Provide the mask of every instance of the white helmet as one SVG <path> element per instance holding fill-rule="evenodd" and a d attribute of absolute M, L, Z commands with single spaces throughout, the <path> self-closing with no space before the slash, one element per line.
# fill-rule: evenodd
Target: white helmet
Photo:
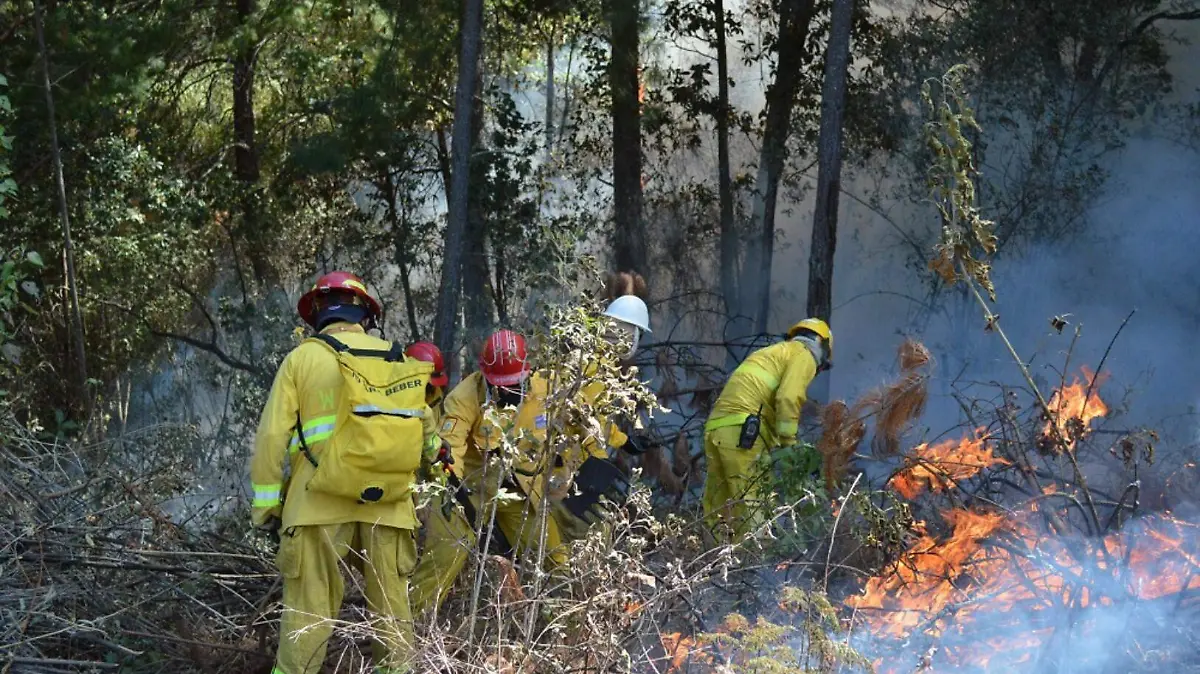
<path fill-rule="evenodd" d="M 648 334 L 652 334 L 649 324 L 648 308 L 641 298 L 635 295 L 624 295 L 613 300 L 604 311 L 603 315 L 634 326 Z"/>

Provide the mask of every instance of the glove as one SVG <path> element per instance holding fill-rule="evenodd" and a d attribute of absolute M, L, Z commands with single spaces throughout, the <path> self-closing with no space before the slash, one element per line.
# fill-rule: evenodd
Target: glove
<path fill-rule="evenodd" d="M 268 536 L 271 541 L 277 544 L 279 543 L 279 532 L 282 523 L 281 518 L 274 514 L 270 514 L 266 518 L 263 523 L 257 526 L 256 530 Z"/>
<path fill-rule="evenodd" d="M 579 493 L 569 496 L 562 501 L 562 505 L 576 517 L 590 524 L 605 518 L 610 514 L 608 508 L 623 505 L 627 500 L 630 486 L 626 477 L 613 462 L 590 456 L 580 467 L 575 479 Z M 607 506 L 600 501 L 602 496 L 608 499 L 612 504 Z"/>
<path fill-rule="evenodd" d="M 657 444 L 653 438 L 646 434 L 631 434 L 627 436 L 627 441 L 622 447 L 623 450 L 632 455 L 641 455 Z"/>
<path fill-rule="evenodd" d="M 553 502 L 552 507 L 552 514 L 562 536 L 566 541 L 579 540 L 585 538 L 590 527 L 589 523 L 577 517 L 561 502 Z"/>

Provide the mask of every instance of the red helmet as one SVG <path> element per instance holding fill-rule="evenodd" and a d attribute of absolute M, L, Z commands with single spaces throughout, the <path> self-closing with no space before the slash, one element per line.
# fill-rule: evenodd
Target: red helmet
<path fill-rule="evenodd" d="M 406 348 L 405 354 L 418 360 L 432 363 L 435 369 L 428 383 L 438 387 L 443 387 L 447 385 L 449 380 L 445 371 L 444 358 L 439 348 L 433 343 L 426 341 L 420 341 L 412 344 Z"/>
<path fill-rule="evenodd" d="M 512 386 L 521 382 L 528 376 L 530 369 L 528 364 L 525 340 L 521 335 L 509 330 L 501 330 L 492 334 L 488 339 L 479 358 L 479 364 L 484 377 L 488 383 L 497 386 Z"/>
<path fill-rule="evenodd" d="M 309 325 L 315 328 L 318 310 L 317 299 L 320 295 L 336 290 L 342 290 L 351 292 L 363 302 L 366 306 L 369 317 L 378 318 L 382 312 L 379 302 L 367 292 L 366 286 L 362 279 L 353 273 L 341 271 L 336 271 L 321 276 L 307 293 L 300 298 L 297 305 L 297 310 L 302 319 Z"/>

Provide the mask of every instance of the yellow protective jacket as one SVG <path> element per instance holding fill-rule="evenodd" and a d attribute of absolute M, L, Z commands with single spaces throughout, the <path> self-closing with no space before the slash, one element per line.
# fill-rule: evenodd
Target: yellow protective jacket
<path fill-rule="evenodd" d="M 454 460 L 453 471 L 472 489 L 480 489 L 484 465 L 488 453 L 503 447 L 502 438 L 506 427 L 510 427 L 510 437 L 524 436 L 518 445 L 524 455 L 536 455 L 536 444 L 546 440 L 545 402 L 551 381 L 545 372 L 533 372 L 527 380 L 525 397 L 516 410 L 496 410 L 497 420 L 486 419 L 483 411 L 488 399 L 486 384 L 480 371 L 466 377 L 443 400 L 443 418 L 439 435 L 450 447 Z M 517 484 L 528 494 L 540 494 L 540 476 L 545 468 L 532 461 L 517 461 Z M 605 445 L 590 433 L 580 432 L 580 447 L 590 455 L 605 456 Z M 601 428 L 607 428 L 608 444 L 617 447 L 624 445 L 627 437 L 605 418 L 597 418 Z M 598 395 L 597 383 L 583 389 L 585 399 Z M 494 486 L 493 476 L 489 476 L 487 494 Z"/>
<path fill-rule="evenodd" d="M 301 450 L 296 426 L 299 415 L 306 443 L 315 458 L 320 456 L 326 440 L 333 434 L 343 379 L 338 360 L 326 345 L 306 340 L 285 357 L 278 371 L 258 426 L 250 468 L 253 497 L 252 518 L 255 526 L 262 526 L 270 516 L 281 516 L 283 527 L 365 522 L 412 530 L 418 527 L 413 499 L 404 499 L 388 504 L 362 503 L 304 488 L 316 470 Z M 334 323 L 322 331 L 353 348 L 387 350 L 392 344 L 368 334 L 358 324 Z M 437 443 L 437 422 L 427 405 L 424 411 L 425 449 Z"/>
<path fill-rule="evenodd" d="M 801 409 L 806 399 L 807 388 L 817 373 L 817 363 L 811 352 L 802 342 L 789 340 L 756 351 L 740 364 L 726 383 L 705 425 L 706 432 L 720 428 L 742 424 L 749 415 L 757 414 L 761 406 L 761 437 L 767 447 L 782 446 L 793 443 L 798 431 Z"/>

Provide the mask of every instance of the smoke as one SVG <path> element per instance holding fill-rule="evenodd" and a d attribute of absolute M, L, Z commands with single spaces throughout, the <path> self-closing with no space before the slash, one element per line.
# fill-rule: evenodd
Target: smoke
<path fill-rule="evenodd" d="M 1200 395 L 1200 383 L 1191 375 L 1195 336 L 1200 328 L 1200 298 L 1194 292 L 1200 282 L 1200 267 L 1193 261 L 1200 242 L 1200 193 L 1193 189 L 1200 176 L 1200 155 L 1163 139 L 1142 136 L 1112 158 L 1112 175 L 1103 198 L 1091 209 L 1081 234 L 1057 243 L 1043 245 L 1023 255 L 998 258 L 993 272 L 999 299 L 993 310 L 1020 354 L 1031 363 L 1031 371 L 1049 385 L 1059 381 L 1068 349 L 1075 374 L 1080 364 L 1095 368 L 1113 343 L 1104 368 L 1111 374 L 1109 394 L 1131 388 L 1127 413 L 1141 424 L 1196 424 L 1193 408 Z M 908 332 L 931 347 L 941 364 L 928 418 L 949 425 L 958 421 L 950 389 L 964 390 L 974 382 L 1020 383 L 1021 375 L 998 336 L 984 331 L 983 313 L 970 297 L 952 291 L 937 300 L 942 310 L 923 318 L 918 303 L 924 293 L 915 274 L 887 250 L 889 240 L 877 218 L 856 204 L 849 204 L 843 221 L 851 232 L 838 252 L 836 289 L 834 321 L 839 353 L 832 383 L 834 397 L 853 397 L 889 374 L 900 332 Z M 1069 322 L 1061 334 L 1051 327 L 1050 318 L 1061 315 Z M 1113 344 L 1118 329 L 1133 310 L 1137 310 Z M 1074 328 L 1082 332 L 1072 348 Z"/>

